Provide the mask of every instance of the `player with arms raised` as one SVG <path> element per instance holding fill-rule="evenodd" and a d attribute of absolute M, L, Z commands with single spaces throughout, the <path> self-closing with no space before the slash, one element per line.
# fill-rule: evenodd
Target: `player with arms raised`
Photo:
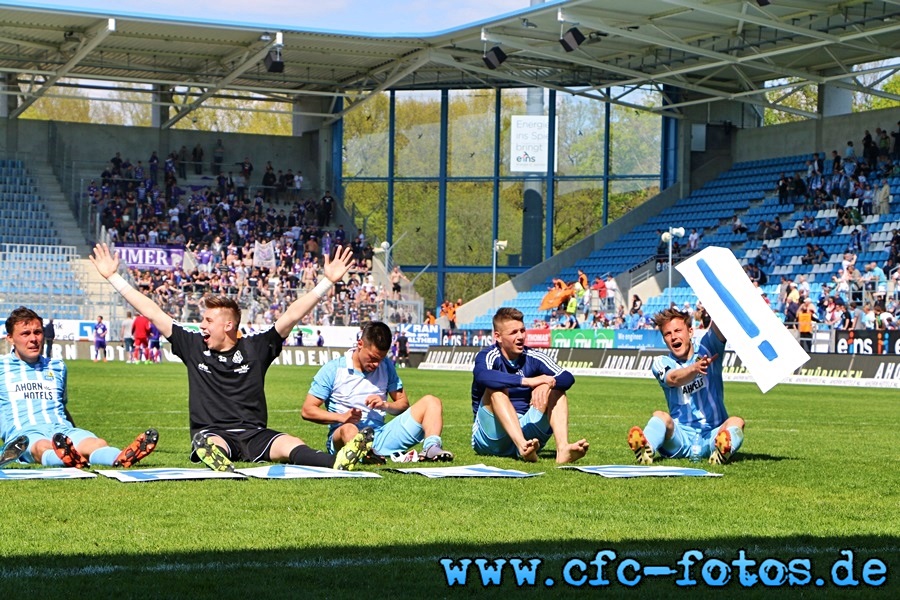
<path fill-rule="evenodd" d="M 234 300 L 224 296 L 206 297 L 199 333 L 190 332 L 176 322 L 149 298 L 131 286 L 117 272 L 119 260 L 105 244 L 97 244 L 90 259 L 100 274 L 140 313 L 146 316 L 171 343 L 173 352 L 182 359 L 188 371 L 190 428 L 193 444 L 192 460 L 199 460 L 215 471 L 233 471 L 233 460 L 253 462 L 287 462 L 292 464 L 351 469 L 366 452 L 371 442 L 371 430 L 363 430 L 335 456 L 312 449 L 298 438 L 268 428 L 264 379 L 268 368 L 281 352 L 283 343 L 294 327 L 347 272 L 352 261 L 352 249 L 337 247 L 334 260 L 325 257 L 324 277 L 313 290 L 293 301 L 270 329 L 239 337 L 240 309 Z"/>

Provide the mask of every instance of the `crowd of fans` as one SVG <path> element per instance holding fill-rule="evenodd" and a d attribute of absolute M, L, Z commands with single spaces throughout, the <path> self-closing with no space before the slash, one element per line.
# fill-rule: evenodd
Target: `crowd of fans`
<path fill-rule="evenodd" d="M 203 173 L 202 148 L 192 153 L 193 162 L 186 160 L 186 147 L 167 156 L 161 167 L 155 151 L 146 166 L 140 161 L 133 164 L 117 152 L 99 178 L 100 184 L 92 180 L 86 192 L 111 242 L 184 247 L 193 260 L 174 270 L 130 270 L 136 284 L 176 318 L 195 321 L 199 316 L 198 300 L 206 293 L 233 295 L 247 311 L 251 325 L 271 324 L 296 297 L 315 286 L 325 256 L 332 256 L 337 245 L 351 245 L 355 262 L 346 281 L 335 286 L 332 296 L 318 305 L 305 324 L 325 325 L 336 324 L 355 325 L 375 318 L 404 323 L 412 318 L 408 312 L 390 305 L 401 298 L 374 284 L 370 273 L 375 250 L 361 230 L 349 237 L 342 225 L 332 226 L 335 200 L 328 191 L 318 200 L 302 191 L 302 178 L 267 165 L 259 187 L 249 187 L 254 167 L 249 157 L 238 163 L 237 175 L 224 170 L 219 143 L 215 149 L 214 178 L 208 185 L 183 185 L 191 163 L 197 176 Z M 255 258 L 257 243 L 273 245 L 274 265 L 263 266 Z"/>

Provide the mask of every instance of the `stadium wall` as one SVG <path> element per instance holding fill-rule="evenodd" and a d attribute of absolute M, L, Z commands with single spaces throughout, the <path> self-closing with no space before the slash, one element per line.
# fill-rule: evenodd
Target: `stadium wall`
<path fill-rule="evenodd" d="M 250 185 L 260 185 L 266 161 L 271 161 L 275 170 L 302 169 L 307 186 L 320 188 L 318 135 L 290 136 L 274 136 L 174 129 L 164 130 L 148 127 L 124 126 L 61 122 L 54 122 L 58 137 L 73 150 L 72 160 L 89 164 L 105 162 L 117 152 L 134 163 L 140 159 L 146 165 L 152 151 L 156 150 L 162 163 L 169 152 L 178 151 L 183 144 L 190 152 L 199 141 L 204 151 L 204 175 L 211 177 L 214 147 L 218 139 L 222 139 L 225 150 L 223 165 L 224 171 L 238 171 L 236 163 L 249 156 L 254 165 L 254 171 Z M 51 121 L 25 119 L 0 119 L 0 140 L 5 140 L 4 152 L 10 156 L 23 154 L 46 162 L 51 141 Z M 189 177 L 194 177 L 193 170 L 188 168 Z M 98 177 L 103 166 L 96 170 Z"/>
<path fill-rule="evenodd" d="M 323 347 L 309 346 L 285 346 L 280 356 L 272 364 L 279 366 L 321 366 L 329 361 L 342 356 L 348 351 L 349 347 L 327 346 Z M 82 341 L 64 341 L 54 343 L 54 357 L 67 361 L 78 360 L 92 360 L 94 350 L 92 342 Z M 127 358 L 123 342 L 108 342 L 106 350 L 106 357 L 108 362 L 125 362 Z M 170 344 L 166 343 L 162 345 L 160 357 L 162 363 L 183 363 L 180 359 L 172 353 Z M 412 352 L 409 357 L 410 368 L 416 368 L 426 355 L 422 352 Z M 4 352 L 8 344 L 4 341 L 0 347 Z"/>
<path fill-rule="evenodd" d="M 811 385 L 836 385 L 854 387 L 900 388 L 900 356 L 876 356 L 852 354 L 814 354 L 806 364 L 786 379 L 784 383 Z M 652 378 L 650 367 L 653 359 L 666 351 L 650 349 L 578 349 L 553 348 L 542 350 L 559 364 L 577 376 L 599 376 Z M 440 370 L 471 371 L 480 347 L 450 346 L 430 347 L 424 360 L 418 365 L 419 369 Z M 726 351 L 724 359 L 724 380 L 752 382 L 753 378 L 742 364 L 736 353 Z"/>
<path fill-rule="evenodd" d="M 853 141 L 858 155 L 861 154 L 862 138 L 866 129 L 873 133 L 877 127 L 891 131 L 897 131 L 897 124 L 900 119 L 900 107 L 894 108 L 835 116 L 817 120 L 811 120 L 768 127 L 739 129 L 734 137 L 732 153 L 736 162 L 767 159 L 779 156 L 790 156 L 808 154 L 818 151 L 826 153 L 826 161 L 830 156 L 830 151 L 837 150 L 842 156 L 848 140 Z"/>

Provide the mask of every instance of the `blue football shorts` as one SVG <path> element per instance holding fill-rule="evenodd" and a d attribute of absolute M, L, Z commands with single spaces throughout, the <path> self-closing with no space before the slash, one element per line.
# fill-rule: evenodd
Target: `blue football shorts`
<path fill-rule="evenodd" d="M 12 439 L 21 435 L 28 435 L 29 446 L 29 450 L 22 454 L 18 461 L 26 463 L 40 463 L 40 457 L 35 459 L 31 451 L 33 444 L 42 439 L 52 440 L 55 433 L 62 433 L 69 437 L 76 448 L 83 440 L 98 437 L 90 431 L 74 427 L 67 424 L 58 424 L 52 425 L 48 424 L 43 426 L 34 426 L 21 430 L 9 438 Z"/>
<path fill-rule="evenodd" d="M 386 423 L 373 423 L 361 422 L 356 424 L 359 429 L 371 425 L 375 430 L 373 445 L 373 451 L 380 456 L 388 456 L 396 452 L 405 452 L 422 441 L 424 437 L 424 431 L 421 424 L 414 420 L 409 409 Z M 332 431 L 327 438 L 327 448 L 330 453 L 335 453 Z"/>
<path fill-rule="evenodd" d="M 673 435 L 670 439 L 666 440 L 658 450 L 661 455 L 668 458 L 690 458 L 693 441 L 698 430 L 674 421 L 674 430 Z M 713 445 L 713 441 L 721 429 L 721 426 L 710 430 L 704 431 L 700 431 L 701 445 L 701 449 L 700 458 L 707 458 L 711 456 Z"/>
<path fill-rule="evenodd" d="M 518 456 L 518 450 L 496 417 L 482 405 L 480 405 L 473 424 L 472 445 L 476 453 L 481 455 L 508 456 L 514 457 Z M 538 439 L 540 447 L 544 446 L 552 435 L 552 430 L 547 415 L 531 407 L 523 414 L 519 415 L 519 424 L 526 439 Z"/>

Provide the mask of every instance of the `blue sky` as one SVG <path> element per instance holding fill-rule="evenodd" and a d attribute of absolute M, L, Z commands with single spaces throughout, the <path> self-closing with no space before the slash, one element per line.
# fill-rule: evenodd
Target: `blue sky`
<path fill-rule="evenodd" d="M 38 0 L 34 2 L 13 0 L 10 4 L 130 14 L 151 14 L 169 18 L 237 23 L 249 25 L 280 25 L 293 29 L 307 29 L 379 34 L 402 33 L 433 33 L 484 20 L 530 7 L 530 0 L 272 0 L 154 0 L 139 2 L 124 2 L 120 0 Z"/>

